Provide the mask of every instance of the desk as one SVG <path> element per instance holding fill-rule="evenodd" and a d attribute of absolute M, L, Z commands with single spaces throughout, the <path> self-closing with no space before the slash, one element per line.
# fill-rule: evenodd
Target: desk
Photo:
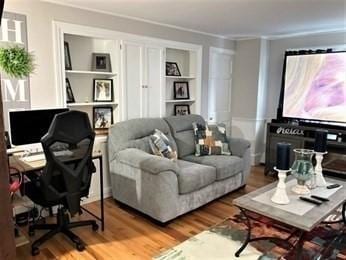
<path fill-rule="evenodd" d="M 42 160 L 30 162 L 23 161 L 19 156 L 15 155 L 14 155 L 9 158 L 9 162 L 10 166 L 15 168 L 19 170 L 24 173 L 27 172 L 37 171 L 41 170 L 45 167 L 46 163 L 46 160 Z M 92 159 L 96 159 L 99 160 L 100 166 L 100 189 L 101 211 L 101 216 L 98 216 L 81 206 L 82 209 L 97 219 L 101 222 L 101 230 L 104 231 L 104 227 L 105 223 L 104 218 L 104 197 L 103 176 L 103 161 L 102 154 L 101 152 L 97 152 L 92 154 Z"/>

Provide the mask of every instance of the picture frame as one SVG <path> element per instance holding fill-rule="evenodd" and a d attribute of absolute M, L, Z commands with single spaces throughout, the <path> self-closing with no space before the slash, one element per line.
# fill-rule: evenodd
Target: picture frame
<path fill-rule="evenodd" d="M 108 129 L 113 123 L 113 109 L 111 106 L 107 107 L 108 106 L 103 106 L 101 107 L 93 107 L 93 125 L 94 129 L 99 129 L 97 130 L 104 129 Z"/>
<path fill-rule="evenodd" d="M 175 81 L 173 85 L 174 85 L 174 99 L 177 100 L 186 100 L 190 99 L 189 86 L 189 82 L 187 81 Z"/>
<path fill-rule="evenodd" d="M 178 104 L 174 105 L 174 115 L 177 116 L 181 116 L 190 114 L 190 106 L 186 104 Z"/>
<path fill-rule="evenodd" d="M 113 102 L 114 94 L 113 83 L 113 79 L 106 79 L 102 78 L 104 79 L 94 79 L 93 82 L 93 101 L 96 102 Z"/>
<path fill-rule="evenodd" d="M 166 62 L 166 76 L 181 76 L 181 74 L 177 63 L 175 62 Z"/>
<path fill-rule="evenodd" d="M 68 78 L 66 78 L 66 102 L 69 103 L 75 103 L 75 99 L 74 96 L 70 82 Z"/>
<path fill-rule="evenodd" d="M 64 52 L 65 66 L 65 70 L 72 70 L 72 66 L 70 53 L 69 44 L 68 42 L 64 41 Z"/>
<path fill-rule="evenodd" d="M 107 72 L 112 72 L 111 62 L 109 53 L 92 53 L 92 71 Z"/>

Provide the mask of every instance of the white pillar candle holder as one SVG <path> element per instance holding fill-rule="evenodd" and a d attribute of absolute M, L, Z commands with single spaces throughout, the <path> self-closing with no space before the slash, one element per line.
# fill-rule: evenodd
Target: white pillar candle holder
<path fill-rule="evenodd" d="M 322 163 L 324 155 L 328 153 L 326 152 L 315 152 L 316 157 L 316 165 L 314 171 L 315 171 L 316 179 L 316 186 L 319 187 L 326 187 L 327 185 L 327 184 L 323 175 L 322 170 Z"/>
<path fill-rule="evenodd" d="M 283 204 L 281 205 L 289 204 L 290 201 L 288 197 L 286 189 L 286 185 L 285 181 L 287 176 L 287 173 L 291 171 L 291 169 L 287 170 L 285 170 L 277 169 L 275 166 L 274 169 L 275 170 L 278 172 L 278 177 L 279 179 L 276 190 L 272 198 L 271 197 L 271 201 L 277 204 Z"/>

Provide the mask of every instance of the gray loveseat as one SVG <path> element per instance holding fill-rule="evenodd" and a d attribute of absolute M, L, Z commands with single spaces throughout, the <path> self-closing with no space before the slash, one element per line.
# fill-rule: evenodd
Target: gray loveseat
<path fill-rule="evenodd" d="M 175 116 L 164 118 L 133 119 L 115 124 L 110 128 L 108 142 L 110 170 L 112 185 L 112 192 L 114 199 L 140 211 L 163 223 L 173 219 L 180 215 L 195 209 L 217 198 L 245 185 L 247 177 L 250 171 L 250 144 L 247 140 L 229 138 L 232 156 L 217 155 L 197 157 L 193 154 L 195 149 L 192 122 L 205 123 L 204 119 L 198 115 L 188 115 L 186 116 Z M 179 160 L 175 162 L 152 154 L 149 144 L 149 137 L 155 129 L 159 129 L 171 139 L 173 146 L 177 147 Z"/>

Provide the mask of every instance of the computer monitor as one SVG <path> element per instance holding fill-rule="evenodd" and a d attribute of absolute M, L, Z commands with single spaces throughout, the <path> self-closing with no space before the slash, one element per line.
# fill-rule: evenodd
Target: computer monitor
<path fill-rule="evenodd" d="M 55 115 L 70 110 L 66 108 L 61 108 L 57 109 L 49 109 L 35 110 L 13 111 L 9 112 L 9 117 L 10 125 L 9 123 L 11 141 L 13 145 L 24 145 L 31 144 L 40 143 L 41 138 L 47 133 L 53 119 Z"/>

